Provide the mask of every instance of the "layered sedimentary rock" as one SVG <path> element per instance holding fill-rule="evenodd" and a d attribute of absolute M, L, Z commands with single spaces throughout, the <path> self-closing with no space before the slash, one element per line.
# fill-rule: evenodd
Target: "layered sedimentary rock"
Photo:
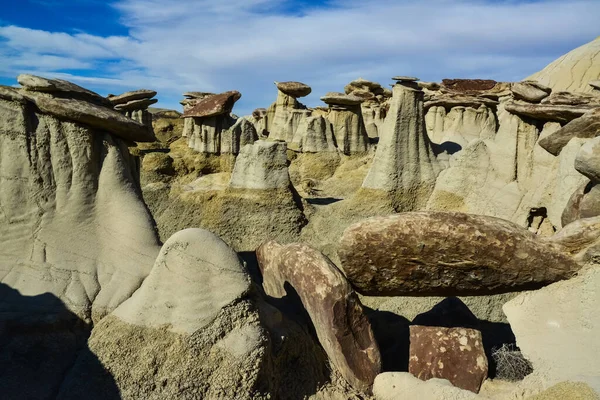
<path fill-rule="evenodd" d="M 552 134 L 540 140 L 539 145 L 553 155 L 559 155 L 563 148 L 574 138 L 581 138 L 585 139 L 590 138 L 594 138 L 600 134 L 600 107 L 587 112 L 580 117 L 571 121 Z"/>
<path fill-rule="evenodd" d="M 522 82 L 516 82 L 511 85 L 511 91 L 515 99 L 522 100 L 534 103 L 540 102 L 545 98 L 549 96 L 552 90 L 549 88 L 534 81 L 524 81 Z"/>
<path fill-rule="evenodd" d="M 414 325 L 410 327 L 410 345 L 409 372 L 425 382 L 432 378 L 447 379 L 456 387 L 478 393 L 483 382 L 487 378 L 488 368 L 487 358 L 485 354 L 481 332 L 473 329 L 436 327 Z"/>
<path fill-rule="evenodd" d="M 272 241 L 264 244 L 257 250 L 257 256 L 263 279 L 263 287 L 267 295 L 276 298 L 287 297 L 285 285 L 289 284 L 297 294 L 311 319 L 320 342 L 324 348 L 332 364 L 353 387 L 359 390 L 368 391 L 381 368 L 381 360 L 378 347 L 369 322 L 363 311 L 360 301 L 343 275 L 324 255 L 304 244 L 293 244 L 282 246 Z"/>
<path fill-rule="evenodd" d="M 370 81 L 360 78 L 350 82 L 344 89 L 345 93 L 351 95 L 362 98 L 361 108 L 366 131 L 370 139 L 379 137 L 379 133 L 386 117 L 389 106 L 387 101 L 391 98 L 392 94 L 390 90 L 382 87 L 379 83 Z"/>
<path fill-rule="evenodd" d="M 557 59 L 540 71 L 530 76 L 528 79 L 537 80 L 542 84 L 550 87 L 556 91 L 563 90 L 575 92 L 591 92 L 593 88 L 587 84 L 591 81 L 599 79 L 600 75 L 600 37 L 575 49 Z"/>
<path fill-rule="evenodd" d="M 343 233 L 338 251 L 343 271 L 356 290 L 363 294 L 379 296 L 398 295 L 441 295 L 445 296 L 487 294 L 515 291 L 540 287 L 559 280 L 570 278 L 581 267 L 563 252 L 561 247 L 537 239 L 536 235 L 510 222 L 490 217 L 456 213 L 430 212 L 412 212 L 392 216 L 371 218 L 351 226 Z"/>
<path fill-rule="evenodd" d="M 363 183 L 362 188 L 388 193 L 402 204 L 401 208 L 405 210 L 413 210 L 424 206 L 431 192 L 437 176 L 441 170 L 426 132 L 423 110 L 423 93 L 417 85 L 412 83 L 397 83 L 393 89 L 393 96 L 388 116 L 382 129 L 381 137 L 375 154 L 371 168 Z"/>
<path fill-rule="evenodd" d="M 116 110 L 144 125 L 150 130 L 153 130 L 152 116 L 148 110 L 149 106 L 159 101 L 153 98 L 157 93 L 156 91 L 141 89 L 134 91 L 126 92 L 120 95 L 107 97 Z"/>

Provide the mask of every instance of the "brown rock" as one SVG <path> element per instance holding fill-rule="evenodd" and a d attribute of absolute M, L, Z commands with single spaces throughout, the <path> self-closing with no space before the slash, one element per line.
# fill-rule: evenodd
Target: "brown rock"
<path fill-rule="evenodd" d="M 229 91 L 223 93 L 207 97 L 199 101 L 190 109 L 184 112 L 182 118 L 193 117 L 207 117 L 230 113 L 236 101 L 241 98 L 241 93 L 237 91 Z"/>
<path fill-rule="evenodd" d="M 290 82 L 274 82 L 279 90 L 284 93 L 295 98 L 299 98 L 304 97 L 310 94 L 312 90 L 310 86 L 300 82 L 288 81 Z"/>
<path fill-rule="evenodd" d="M 110 107 L 111 105 L 110 101 L 96 93 L 79 86 L 71 82 L 59 79 L 49 79 L 37 76 L 26 74 L 22 74 L 17 77 L 17 81 L 28 91 L 51 93 L 54 97 L 71 98 L 81 100 L 95 104 Z"/>
<path fill-rule="evenodd" d="M 348 227 L 340 240 L 338 252 L 343 272 L 356 290 L 365 295 L 384 296 L 397 296 L 414 295 L 437 296 L 480 295 L 526 290 L 540 287 L 559 280 L 570 278 L 580 268 L 571 258 L 562 253 L 558 247 L 539 240 L 536 235 L 511 222 L 493 217 L 449 212 L 433 212 L 421 211 L 368 219 Z"/>
<path fill-rule="evenodd" d="M 296 292 L 313 323 L 320 342 L 332 363 L 346 380 L 356 389 L 365 391 L 369 389 L 377 375 L 381 370 L 381 356 L 369 322 L 364 313 L 359 299 L 343 275 L 328 258 L 318 251 L 303 244 L 280 245 L 273 240 L 260 246 L 256 252 L 260 270 L 263 276 L 263 287 L 267 295 L 278 298 L 286 296 L 284 286 L 287 282 Z"/>
<path fill-rule="evenodd" d="M 555 132 L 542 139 L 538 142 L 540 146 L 553 155 L 557 156 L 572 138 L 593 138 L 600 135 L 600 108 L 594 110 L 588 111 L 579 118 L 574 119 Z"/>
<path fill-rule="evenodd" d="M 462 92 L 467 91 L 483 91 L 492 89 L 498 83 L 493 80 L 471 79 L 443 79 L 442 86 L 450 90 Z"/>
<path fill-rule="evenodd" d="M 348 95 L 344 93 L 333 92 L 329 92 L 324 96 L 320 98 L 320 99 L 327 104 L 332 105 L 357 105 L 363 102 L 365 100 L 357 96 L 352 95 Z"/>
<path fill-rule="evenodd" d="M 137 100 L 149 99 L 156 96 L 157 92 L 152 90 L 141 89 L 139 90 L 126 92 L 122 94 L 115 96 L 108 96 L 108 100 L 114 105 L 118 105 L 127 103 L 132 101 Z"/>
<path fill-rule="evenodd" d="M 410 329 L 410 347 L 409 372 L 418 378 L 424 381 L 434 378 L 447 379 L 456 387 L 478 393 L 483 382 L 487 378 L 488 368 L 487 358 L 484 351 L 481 333 L 477 330 L 464 328 L 450 328 L 413 325 Z"/>
<path fill-rule="evenodd" d="M 0 86 L 0 99 L 17 102 L 22 104 L 26 104 L 28 102 L 27 101 L 24 96 L 20 94 L 18 90 L 12 87 L 1 85 Z"/>
<path fill-rule="evenodd" d="M 585 105 L 566 105 L 546 104 L 542 103 L 538 104 L 534 104 L 515 101 L 506 102 L 505 109 L 510 112 L 517 115 L 528 117 L 544 121 L 552 121 L 565 123 L 580 117 L 589 111 L 594 110 L 595 106 Z"/>

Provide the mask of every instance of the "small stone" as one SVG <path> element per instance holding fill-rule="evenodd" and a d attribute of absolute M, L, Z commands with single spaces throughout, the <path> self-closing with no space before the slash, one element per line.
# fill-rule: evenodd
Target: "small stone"
<path fill-rule="evenodd" d="M 396 76 L 391 79 L 393 80 L 403 82 L 414 82 L 419 81 L 419 78 L 415 77 L 407 76 Z"/>
<path fill-rule="evenodd" d="M 600 90 L 600 80 L 595 80 L 588 83 L 593 89 Z"/>
<path fill-rule="evenodd" d="M 536 103 L 549 96 L 549 92 L 539 89 L 536 85 L 526 82 L 516 82 L 511 85 L 511 90 L 513 94 L 516 99 L 524 100 L 529 102 Z"/>
<path fill-rule="evenodd" d="M 187 92 L 183 93 L 183 96 L 189 99 L 196 99 L 200 100 L 210 96 L 214 96 L 216 94 L 214 93 L 208 92 L 190 91 L 192 92 Z"/>
<path fill-rule="evenodd" d="M 475 329 L 435 327 L 412 325 L 410 331 L 409 372 L 418 378 L 424 381 L 434 378 L 447 379 L 456 387 L 478 393 L 483 382 L 487 378 L 488 368 L 488 363 L 483 346 L 481 332 Z"/>

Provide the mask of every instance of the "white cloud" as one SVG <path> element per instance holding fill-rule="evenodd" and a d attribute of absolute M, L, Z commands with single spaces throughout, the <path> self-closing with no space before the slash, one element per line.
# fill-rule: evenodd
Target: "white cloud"
<path fill-rule="evenodd" d="M 231 0 L 224 2 L 205 0 L 166 2 L 162 0 L 120 0 L 114 5 L 121 12 L 121 23 L 129 28 L 129 36 L 98 37 L 82 33 L 47 32 L 12 26 L 0 27 L 0 54 L 7 63 L 0 71 L 3 76 L 26 69 L 64 77 L 105 92 L 147 87 L 158 90 L 162 105 L 176 107 L 181 92 L 189 90 L 221 91 L 235 89 L 244 93 L 235 111 L 244 114 L 259 106 L 266 106 L 276 97 L 272 81 L 300 80 L 313 86 L 313 94 L 305 101 L 311 105 L 319 105 L 318 97 L 328 91 L 341 90 L 345 83 L 360 76 L 386 83 L 391 76 L 399 74 L 415 75 L 425 80 L 439 80 L 445 77 L 475 77 L 502 80 L 516 80 L 531 74 L 565 52 L 598 36 L 597 17 L 600 13 L 600 2 L 593 0 L 519 2 L 515 1 L 437 0 L 415 2 L 398 0 L 333 0 L 324 7 L 307 7 L 298 13 L 284 12 L 294 4 L 293 0 Z M 69 74 L 69 69 L 88 69 L 97 78 L 92 78 Z M 36 64 L 36 54 L 42 62 Z"/>

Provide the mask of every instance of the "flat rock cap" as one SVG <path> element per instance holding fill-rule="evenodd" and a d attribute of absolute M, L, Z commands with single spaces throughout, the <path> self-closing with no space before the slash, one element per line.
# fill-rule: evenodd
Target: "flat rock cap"
<path fill-rule="evenodd" d="M 289 81 L 287 82 L 275 82 L 278 89 L 282 92 L 288 95 L 296 98 L 300 97 L 304 97 L 310 94 L 312 90 L 310 86 L 300 82 Z"/>
<path fill-rule="evenodd" d="M 150 99 L 155 96 L 156 96 L 157 92 L 152 90 L 140 89 L 141 90 L 130 91 L 119 95 L 113 96 L 108 95 L 108 100 L 114 105 L 124 104 L 136 100 Z"/>
<path fill-rule="evenodd" d="M 185 92 L 181 95 L 189 99 L 201 99 L 206 98 L 206 97 L 215 95 L 215 93 L 210 92 L 190 91 L 189 92 Z"/>
<path fill-rule="evenodd" d="M 236 101 L 238 101 L 241 97 L 241 93 L 237 91 L 229 91 L 220 94 L 209 96 L 199 101 L 193 107 L 186 111 L 184 113 L 182 117 L 186 118 L 189 117 L 194 117 L 198 118 L 203 117 L 208 117 L 230 113 Z"/>
<path fill-rule="evenodd" d="M 392 78 L 392 80 L 410 82 L 414 82 L 419 80 L 420 79 L 416 77 L 406 76 L 396 76 Z"/>
<path fill-rule="evenodd" d="M 334 105 L 356 105 L 360 104 L 365 100 L 360 97 L 349 94 L 342 93 L 336 92 L 329 92 L 324 96 L 320 98 L 320 99 L 327 104 Z"/>

